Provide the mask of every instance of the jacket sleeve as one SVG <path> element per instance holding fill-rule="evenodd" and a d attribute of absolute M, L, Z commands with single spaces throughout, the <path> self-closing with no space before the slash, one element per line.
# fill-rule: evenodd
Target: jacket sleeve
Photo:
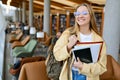
<path fill-rule="evenodd" d="M 69 34 L 69 33 L 68 29 L 67 31 L 64 31 L 61 36 L 57 41 L 53 49 L 53 52 L 55 57 L 57 61 L 61 61 L 67 59 L 69 56 L 70 58 L 70 55 L 67 50 L 67 46 Z"/>
<path fill-rule="evenodd" d="M 82 73 L 88 76 L 88 77 L 92 77 L 97 76 L 105 72 L 106 70 L 106 61 L 107 63 L 106 54 L 106 46 L 104 42 L 103 45 L 100 55 L 98 62 L 94 63 L 90 63 L 90 64 L 83 63 L 83 67 L 81 71 L 80 69 L 80 73 Z"/>

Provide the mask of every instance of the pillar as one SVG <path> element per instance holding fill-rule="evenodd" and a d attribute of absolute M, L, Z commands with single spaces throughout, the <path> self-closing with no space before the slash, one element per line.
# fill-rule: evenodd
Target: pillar
<path fill-rule="evenodd" d="M 16 10 L 12 10 L 14 13 L 13 18 L 13 22 L 18 22 L 18 9 L 16 7 Z"/>
<path fill-rule="evenodd" d="M 22 21 L 22 16 L 21 5 L 19 5 L 19 21 Z"/>
<path fill-rule="evenodd" d="M 33 0 L 29 0 L 29 26 L 32 27 L 33 27 Z"/>
<path fill-rule="evenodd" d="M 107 53 L 111 55 L 118 61 L 119 46 L 120 44 L 120 9 L 119 11 L 120 5 L 120 0 L 115 0 L 117 1 L 112 0 L 108 0 L 106 1 L 105 12 L 105 17 L 103 33 L 103 37 L 106 43 L 107 47 Z"/>
<path fill-rule="evenodd" d="M 26 2 L 24 0 L 22 3 L 22 22 L 25 23 L 26 15 Z"/>
<path fill-rule="evenodd" d="M 44 22 L 43 27 L 44 25 L 43 30 L 43 31 L 47 33 L 48 35 L 50 32 L 50 26 L 49 28 L 50 24 L 50 0 L 44 0 Z"/>

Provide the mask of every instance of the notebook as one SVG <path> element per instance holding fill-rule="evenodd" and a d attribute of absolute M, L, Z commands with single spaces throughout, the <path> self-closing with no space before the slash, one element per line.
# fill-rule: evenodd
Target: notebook
<path fill-rule="evenodd" d="M 76 61 L 77 61 L 77 57 L 83 62 L 88 63 L 92 63 L 93 62 L 90 48 L 85 48 L 83 49 L 73 50 L 74 56 Z"/>

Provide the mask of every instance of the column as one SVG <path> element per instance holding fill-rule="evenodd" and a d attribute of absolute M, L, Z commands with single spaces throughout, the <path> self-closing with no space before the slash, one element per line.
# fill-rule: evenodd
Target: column
<path fill-rule="evenodd" d="M 20 21 L 19 20 L 19 12 L 18 7 L 15 11 L 16 17 L 16 22 Z"/>
<path fill-rule="evenodd" d="M 13 21 L 16 22 L 18 21 L 18 9 L 14 10 L 12 10 L 14 13 L 13 17 Z"/>
<path fill-rule="evenodd" d="M 24 0 L 22 3 L 22 22 L 25 23 L 26 13 L 26 2 Z"/>
<path fill-rule="evenodd" d="M 50 24 L 50 0 L 44 0 L 44 22 L 43 27 L 44 25 L 43 30 L 43 31 L 47 33 L 48 35 L 50 32 L 50 26 L 49 28 Z"/>
<path fill-rule="evenodd" d="M 29 26 L 32 27 L 33 25 L 33 0 L 29 0 Z"/>
<path fill-rule="evenodd" d="M 50 14 L 50 35 L 52 35 L 52 14 Z"/>
<path fill-rule="evenodd" d="M 19 5 L 19 21 L 23 20 L 22 19 L 22 14 L 21 9 L 21 5 Z"/>
<path fill-rule="evenodd" d="M 105 17 L 104 21 L 105 19 L 104 24 L 103 33 L 103 37 L 106 43 L 107 47 L 107 53 L 111 55 L 118 61 L 119 46 L 120 42 L 120 9 L 119 11 L 120 5 L 120 0 L 115 0 L 117 1 L 112 0 L 108 0 L 106 1 L 105 12 Z"/>

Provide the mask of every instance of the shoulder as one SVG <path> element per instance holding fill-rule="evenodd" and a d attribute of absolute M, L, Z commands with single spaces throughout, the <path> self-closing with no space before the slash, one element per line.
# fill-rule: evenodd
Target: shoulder
<path fill-rule="evenodd" d="M 98 34 L 93 31 L 92 31 L 94 38 L 96 41 L 103 41 L 103 38 Z"/>
<path fill-rule="evenodd" d="M 62 36 L 65 35 L 63 36 L 67 35 L 66 36 L 69 35 L 70 35 L 70 28 L 66 29 L 62 34 Z"/>
<path fill-rule="evenodd" d="M 69 35 L 73 32 L 74 28 L 75 27 L 70 27 L 66 29 L 63 33 L 64 34 L 69 34 Z"/>

